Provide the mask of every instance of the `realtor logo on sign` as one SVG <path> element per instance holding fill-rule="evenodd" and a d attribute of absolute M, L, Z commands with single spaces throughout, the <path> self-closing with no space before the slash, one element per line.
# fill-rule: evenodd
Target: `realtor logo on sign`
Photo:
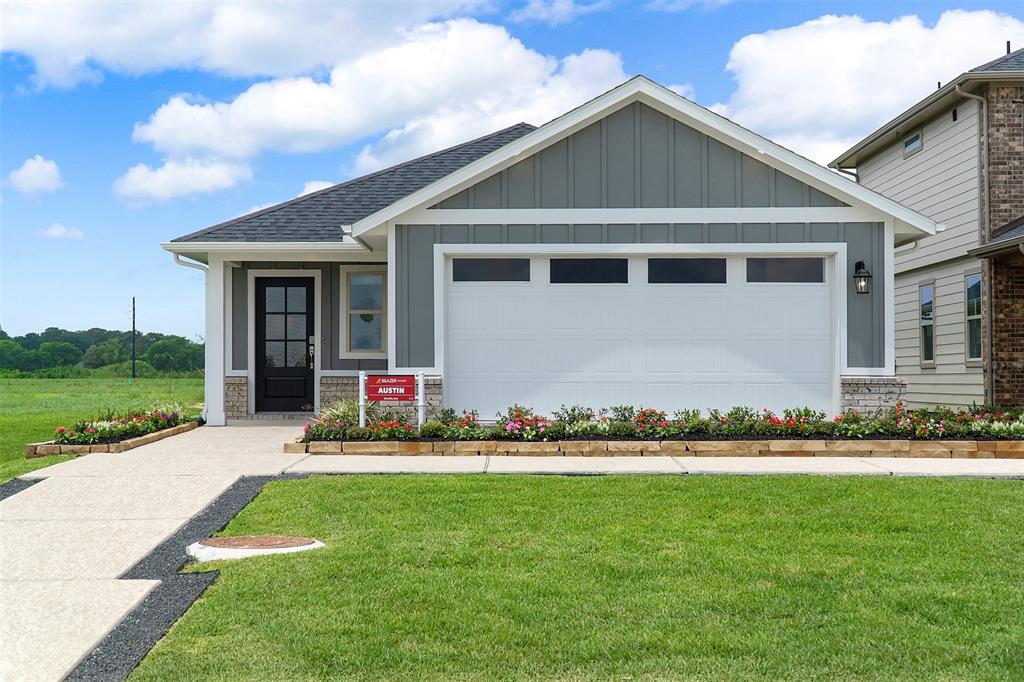
<path fill-rule="evenodd" d="M 412 375 L 368 375 L 366 386 L 366 398 L 370 401 L 414 401 L 416 397 L 416 378 Z"/>

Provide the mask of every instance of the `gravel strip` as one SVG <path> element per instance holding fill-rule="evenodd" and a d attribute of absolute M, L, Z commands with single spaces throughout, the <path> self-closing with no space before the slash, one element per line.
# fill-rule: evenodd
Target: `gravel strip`
<path fill-rule="evenodd" d="M 305 475 L 284 474 L 276 476 L 241 477 L 201 512 L 122 575 L 119 579 L 156 579 L 162 582 L 99 643 L 68 675 L 67 680 L 124 680 L 166 632 L 217 578 L 218 571 L 182 574 L 178 572 L 189 559 L 185 550 L 188 545 L 211 536 L 222 528 L 256 497 L 265 484 L 271 481 L 302 479 Z M 30 485 L 37 481 L 22 481 Z"/>
<path fill-rule="evenodd" d="M 28 488 L 44 479 L 24 479 L 16 478 L 0 484 L 0 500 L 8 498 Z"/>

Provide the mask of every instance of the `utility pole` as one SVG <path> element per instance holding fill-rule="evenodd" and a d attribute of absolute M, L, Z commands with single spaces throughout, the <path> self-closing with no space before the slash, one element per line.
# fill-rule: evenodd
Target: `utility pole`
<path fill-rule="evenodd" d="M 131 377 L 130 384 L 136 377 L 136 325 L 135 302 L 135 298 L 133 295 L 132 300 L 132 329 L 131 352 Z"/>

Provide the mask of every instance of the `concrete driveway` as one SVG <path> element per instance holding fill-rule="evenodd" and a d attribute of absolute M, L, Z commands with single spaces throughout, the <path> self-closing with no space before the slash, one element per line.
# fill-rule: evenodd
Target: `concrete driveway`
<path fill-rule="evenodd" d="M 694 457 L 450 457 L 282 455 L 282 444 L 300 433 L 300 423 L 253 423 L 249 425 L 198 429 L 124 453 L 88 455 L 27 474 L 24 478 L 40 481 L 0 503 L 0 680 L 59 680 L 69 672 L 162 581 L 118 578 L 229 489 L 241 476 L 272 476 L 280 474 L 434 473 L 517 474 L 770 474 L 1024 477 L 1024 460 Z"/>

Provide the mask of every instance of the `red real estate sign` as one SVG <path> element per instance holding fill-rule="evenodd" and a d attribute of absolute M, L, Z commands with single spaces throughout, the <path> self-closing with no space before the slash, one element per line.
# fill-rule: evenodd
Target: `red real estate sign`
<path fill-rule="evenodd" d="M 416 397 L 416 380 L 414 375 L 367 375 L 366 399 L 372 401 L 414 401 Z"/>

